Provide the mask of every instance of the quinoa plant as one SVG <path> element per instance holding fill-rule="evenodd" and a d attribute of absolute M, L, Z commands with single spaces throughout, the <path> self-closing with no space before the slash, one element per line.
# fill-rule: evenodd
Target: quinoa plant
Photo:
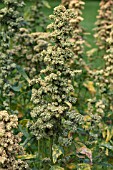
<path fill-rule="evenodd" d="M 75 57 L 80 58 L 80 60 L 81 60 L 83 54 L 84 48 L 84 42 L 85 42 L 83 38 L 84 34 L 83 33 L 83 29 L 80 25 L 80 24 L 83 19 L 82 15 L 82 11 L 84 8 L 85 3 L 83 1 L 79 0 L 71 0 L 67 1 L 66 0 L 62 1 L 62 4 L 68 8 L 71 9 L 73 9 L 76 16 L 77 17 L 73 20 L 71 20 L 71 21 L 73 25 L 73 31 L 74 29 L 73 33 L 72 42 L 74 42 L 73 50 L 75 54 Z M 81 62 L 82 62 L 82 61 L 79 61 Z M 76 61 L 76 58 L 75 59 Z M 74 63 L 74 60 L 73 61 Z"/>
<path fill-rule="evenodd" d="M 95 32 L 94 36 L 96 40 L 96 43 L 98 47 L 98 49 L 105 50 L 109 47 L 107 47 L 107 41 L 106 43 L 107 38 L 111 35 L 109 34 L 112 27 L 113 17 L 113 1 L 111 0 L 107 1 L 109 0 L 101 0 L 100 5 L 100 9 L 99 9 L 96 23 L 95 23 L 97 27 L 95 28 Z"/>
<path fill-rule="evenodd" d="M 43 9 L 44 5 L 43 1 L 37 0 L 36 0 L 32 7 L 31 7 L 30 11 L 31 15 L 29 16 L 28 23 L 29 26 L 33 32 L 39 31 L 42 30 L 40 31 L 45 31 L 46 29 L 47 19 L 43 12 Z"/>
<path fill-rule="evenodd" d="M 65 153 L 69 151 L 66 151 L 66 147 L 71 147 L 73 140 L 73 134 L 77 131 L 78 125 L 83 122 L 83 116 L 77 111 L 76 104 L 76 96 L 74 91 L 74 87 L 72 84 L 74 76 L 79 73 L 80 75 L 81 70 L 78 70 L 71 68 L 71 60 L 74 59 L 73 44 L 71 41 L 73 34 L 73 26 L 72 22 L 75 18 L 73 10 L 67 9 L 63 6 L 59 6 L 54 9 L 54 14 L 49 17 L 54 21 L 48 27 L 51 31 L 50 35 L 51 39 L 51 42 L 48 47 L 46 51 L 44 50 L 41 54 L 44 58 L 44 62 L 47 68 L 42 69 L 37 77 L 31 81 L 31 85 L 33 86 L 31 99 L 35 106 L 31 112 L 32 122 L 29 126 L 29 129 L 38 141 L 39 147 L 38 154 L 41 155 L 40 148 L 41 143 L 48 141 L 50 142 L 50 149 L 48 157 L 50 160 L 50 165 L 53 165 L 57 163 L 57 159 L 54 159 L 54 154 L 55 148 L 62 147 Z M 65 168 L 66 162 L 66 155 L 61 159 L 59 159 L 59 165 L 64 166 Z M 47 157 L 47 155 L 42 155 L 42 160 Z M 60 150 L 60 153 L 58 157 L 63 154 Z M 45 143 L 43 143 L 43 147 L 47 146 Z M 47 169 L 47 167 L 42 167 Z"/>
<path fill-rule="evenodd" d="M 18 127 L 18 119 L 16 115 L 9 115 L 7 111 L 3 110 L 5 111 L 0 111 L 0 169 L 5 170 L 28 170 L 29 168 L 29 167 L 26 161 L 22 161 L 21 159 L 17 159 L 17 157 L 21 156 L 24 152 L 23 148 L 19 145 L 19 144 L 21 140 L 22 135 L 23 134 L 19 133 L 16 135 L 14 134 L 13 129 Z"/>
<path fill-rule="evenodd" d="M 24 28 L 20 28 L 18 32 L 19 33 L 16 33 L 13 39 L 13 47 L 11 48 L 11 52 L 13 56 L 13 60 L 16 64 L 16 70 L 18 71 L 15 75 L 15 82 L 12 88 L 15 93 L 13 103 L 11 103 L 11 108 L 18 111 L 18 114 L 19 118 L 23 119 L 30 118 L 30 111 L 33 105 L 31 101 L 30 102 L 31 94 L 31 89 L 29 86 L 29 82 L 31 78 L 36 76 L 39 72 L 41 69 L 45 67 L 43 60 L 43 59 L 40 54 L 43 49 L 46 49 L 48 44 L 47 42 L 48 36 L 48 34 L 46 33 L 37 32 L 35 33 L 31 33 L 28 29 Z"/>
<path fill-rule="evenodd" d="M 16 35 L 14 39 L 16 43 L 15 44 L 13 48 L 13 51 L 15 62 L 23 68 L 26 72 L 29 78 L 31 78 L 36 75 L 38 74 L 42 67 L 44 67 L 43 63 L 43 59 L 42 59 L 40 54 L 41 52 L 42 51 L 47 48 L 47 44 L 48 34 L 46 33 L 39 32 L 31 33 L 28 29 L 24 28 L 20 28 L 18 33 Z"/>
<path fill-rule="evenodd" d="M 101 165 L 101 162 L 105 162 L 106 166 L 109 166 L 109 170 L 111 166 L 111 170 L 113 167 L 111 162 L 110 161 L 112 153 L 111 147 L 112 145 L 112 138 L 113 136 L 112 131 L 113 125 L 112 127 L 113 116 L 112 118 L 113 110 L 113 106 L 112 108 L 113 102 L 112 87 L 113 83 L 112 78 L 113 75 L 112 70 L 112 46 L 112 38 L 108 38 L 106 42 L 109 43 L 106 45 L 110 47 L 106 52 L 106 53 L 103 58 L 104 58 L 105 63 L 105 67 L 100 70 L 98 70 L 92 74 L 94 77 L 94 81 L 97 91 L 97 92 L 94 98 L 89 100 L 88 105 L 88 110 L 89 114 L 93 113 L 92 114 L 100 116 L 101 120 L 98 124 L 98 130 L 91 130 L 93 133 L 97 131 L 96 135 L 95 133 L 95 138 L 97 142 L 95 144 L 95 155 L 100 158 L 98 160 L 95 156 L 94 159 L 94 168 L 100 168 L 98 167 L 104 168 L 106 169 L 105 165 Z M 100 150 L 100 152 L 97 151 Z M 98 166 L 97 164 L 98 161 Z"/>
<path fill-rule="evenodd" d="M 92 114 L 100 116 L 100 121 L 98 124 L 98 129 L 97 133 L 95 133 L 97 129 L 93 130 L 90 131 L 96 134 L 94 135 L 93 135 L 97 142 L 95 144 L 94 149 L 95 147 L 94 152 L 96 156 L 100 158 L 99 159 L 94 156 L 94 169 L 100 168 L 100 169 L 104 168 L 106 169 L 108 165 L 110 170 L 111 169 L 113 168 L 110 162 L 110 158 L 112 153 L 110 150 L 110 142 L 112 142 L 112 112 L 113 114 L 112 103 L 112 75 L 112 34 L 113 24 L 112 26 L 113 16 L 112 14 L 113 10 L 113 2 L 111 1 L 102 0 L 100 3 L 99 15 L 97 17 L 97 21 L 96 23 L 97 27 L 95 28 L 96 34 L 95 32 L 94 36 L 96 40 L 96 44 L 99 51 L 102 51 L 101 58 L 102 62 L 104 62 L 103 67 L 101 65 L 101 69 L 94 70 L 90 70 L 89 73 L 90 77 L 93 77 L 93 81 L 95 85 L 96 91 L 94 98 L 90 99 L 88 102 L 88 114 L 92 113 Z M 105 162 L 106 166 L 101 164 L 101 162 Z M 99 150 L 100 152 L 97 151 Z"/>
<path fill-rule="evenodd" d="M 71 40 L 74 45 L 73 46 L 73 51 L 75 55 L 73 59 L 71 60 L 72 66 L 72 67 L 76 69 L 77 68 L 82 70 L 82 71 L 81 75 L 76 75 L 75 78 L 75 83 L 77 80 L 76 88 L 75 88 L 77 100 L 77 104 L 80 112 L 84 113 L 83 109 L 84 110 L 87 104 L 87 98 L 88 98 L 90 94 L 89 93 L 84 85 L 85 84 L 87 83 L 87 80 L 89 76 L 89 73 L 88 73 L 90 69 L 87 65 L 85 59 L 86 54 L 85 53 L 85 45 L 87 44 L 85 39 L 85 35 L 84 28 L 82 28 L 81 23 L 83 21 L 82 12 L 84 8 L 85 2 L 84 2 L 81 0 L 72 0 L 66 1 L 68 0 L 62 0 L 62 4 L 68 9 L 73 9 L 74 12 L 76 16 L 76 18 L 72 20 L 71 21 L 73 28 L 73 35 Z M 88 67 L 88 71 L 87 69 Z"/>
<path fill-rule="evenodd" d="M 10 0 L 3 0 L 4 5 L 5 7 L 0 10 L 0 31 L 1 29 L 0 38 L 0 51 L 1 55 L 0 62 L 0 86 L 1 104 L 1 109 L 3 106 L 6 110 L 10 110 L 10 102 L 12 97 L 13 99 L 14 95 L 14 94 L 11 88 L 13 81 L 13 74 L 16 67 L 16 65 L 13 60 L 13 56 L 11 51 L 12 45 L 12 40 L 15 34 L 23 24 L 23 19 L 21 15 L 20 16 L 20 11 L 24 3 L 20 0 L 21 1 L 14 0 L 16 1 Z"/>

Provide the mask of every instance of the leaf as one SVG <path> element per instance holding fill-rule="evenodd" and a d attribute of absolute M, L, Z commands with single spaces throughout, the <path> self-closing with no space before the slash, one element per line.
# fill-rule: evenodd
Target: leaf
<path fill-rule="evenodd" d="M 110 133 L 110 131 L 111 130 L 107 129 L 107 135 L 106 142 L 110 141 L 111 137 L 112 137 Z"/>
<path fill-rule="evenodd" d="M 109 150 L 106 148 L 105 154 L 108 156 L 109 154 Z"/>
<path fill-rule="evenodd" d="M 92 81 L 87 81 L 87 82 L 83 84 L 89 91 L 91 94 L 95 94 L 96 92 L 96 88 L 95 90 L 94 85 Z"/>
<path fill-rule="evenodd" d="M 106 131 L 103 131 L 102 134 L 103 138 L 107 137 L 106 136 Z"/>
<path fill-rule="evenodd" d="M 76 165 L 73 163 L 69 164 L 66 166 L 69 170 L 72 170 L 76 168 Z"/>
<path fill-rule="evenodd" d="M 90 165 L 85 163 L 80 163 L 82 164 L 78 164 L 77 170 L 91 170 L 91 169 Z"/>
<path fill-rule="evenodd" d="M 87 52 L 87 56 L 90 57 L 94 55 L 95 52 L 96 54 L 97 50 L 98 49 L 94 48 L 92 49 Z"/>
<path fill-rule="evenodd" d="M 113 146 L 108 143 L 102 143 L 101 146 L 103 146 L 113 151 Z"/>
<path fill-rule="evenodd" d="M 29 160 L 27 159 L 32 159 L 36 158 L 36 155 L 28 154 L 30 155 L 18 155 L 17 158 L 20 159 L 24 159 Z"/>
<path fill-rule="evenodd" d="M 46 1 L 44 0 L 42 1 L 45 7 L 50 8 L 51 8 L 50 4 Z"/>
<path fill-rule="evenodd" d="M 27 119 L 24 119 L 22 120 L 18 123 L 24 127 L 26 127 L 27 123 L 31 120 Z"/>
<path fill-rule="evenodd" d="M 22 84 L 18 85 L 20 86 L 13 86 L 10 88 L 14 91 L 19 92 L 21 90 Z"/>
<path fill-rule="evenodd" d="M 19 124 L 19 126 L 18 126 L 20 131 L 21 131 L 23 135 L 27 138 L 29 137 L 29 134 L 26 127 L 23 127 L 23 126 Z"/>
<path fill-rule="evenodd" d="M 70 110 L 72 108 L 72 104 L 70 102 L 66 101 L 64 102 L 69 106 Z"/>
<path fill-rule="evenodd" d="M 92 165 L 92 151 L 88 148 L 85 146 L 82 147 L 77 149 L 77 153 L 83 154 L 83 155 L 87 156 L 90 160 L 90 161 Z M 78 157 L 80 156 L 78 155 L 77 155 Z"/>
<path fill-rule="evenodd" d="M 52 152 L 53 150 L 52 155 L 53 159 L 53 163 L 56 163 L 59 156 L 63 154 L 62 148 L 61 147 L 54 144 L 52 148 Z"/>
<path fill-rule="evenodd" d="M 59 166 L 53 166 L 49 169 L 52 170 L 63 170 L 65 169 Z"/>
<path fill-rule="evenodd" d="M 30 80 L 25 71 L 21 66 L 17 65 L 16 67 L 19 73 L 30 83 Z"/>
<path fill-rule="evenodd" d="M 84 119 L 85 122 L 90 121 L 91 121 L 91 117 L 89 115 L 85 115 L 83 119 Z"/>

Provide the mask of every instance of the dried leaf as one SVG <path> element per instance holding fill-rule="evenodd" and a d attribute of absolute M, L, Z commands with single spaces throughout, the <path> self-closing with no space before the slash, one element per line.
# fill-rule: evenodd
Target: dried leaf
<path fill-rule="evenodd" d="M 77 153 L 79 154 L 79 153 L 84 155 L 87 156 L 90 160 L 92 164 L 92 151 L 88 148 L 84 146 L 82 147 L 77 149 Z M 79 156 L 79 155 L 78 154 L 78 156 Z"/>

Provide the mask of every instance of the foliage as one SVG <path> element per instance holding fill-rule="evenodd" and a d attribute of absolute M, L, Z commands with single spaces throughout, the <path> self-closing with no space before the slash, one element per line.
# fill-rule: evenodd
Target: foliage
<path fill-rule="evenodd" d="M 0 111 L 0 168 L 11 170 L 11 169 L 16 170 L 18 170 L 29 169 L 28 164 L 24 161 L 18 159 L 17 161 L 16 159 L 17 155 L 21 155 L 23 153 L 23 149 L 19 144 L 21 140 L 21 135 L 23 134 L 19 133 L 18 135 L 14 135 L 12 129 L 17 128 L 18 124 L 18 119 L 16 115 L 10 115 L 6 112 L 8 111 Z"/>
<path fill-rule="evenodd" d="M 62 0 L 62 4 L 54 9 L 53 15 L 50 15 L 51 22 L 46 29 L 46 24 L 50 22 L 45 13 L 45 8 L 48 8 L 48 14 L 53 2 L 49 1 L 50 5 L 46 0 L 29 1 L 30 7 L 26 8 L 23 0 L 3 0 L 3 8 L 0 9 L 0 88 L 0 169 L 18 170 L 22 169 L 45 170 L 96 170 L 113 169 L 113 163 L 112 158 L 113 146 L 113 92 L 112 94 L 113 86 L 113 23 L 113 4 L 112 0 L 101 0 L 97 18 L 94 36 L 96 41 L 96 47 L 87 52 L 87 46 L 85 30 L 81 25 L 84 18 L 82 14 L 85 3 L 81 0 Z M 100 63 L 99 68 L 96 68 L 96 59 L 94 62 L 95 66 L 95 70 L 92 69 L 92 61 L 95 57 L 104 63 Z"/>

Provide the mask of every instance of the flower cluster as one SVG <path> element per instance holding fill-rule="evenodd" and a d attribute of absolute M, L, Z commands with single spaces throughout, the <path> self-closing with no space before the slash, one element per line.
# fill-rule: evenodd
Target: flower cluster
<path fill-rule="evenodd" d="M 15 128 L 17 128 L 18 124 L 18 119 L 16 115 L 9 115 L 7 111 L 3 110 L 5 111 L 0 111 L 0 169 L 3 168 L 3 169 L 12 170 L 22 170 L 26 169 L 28 170 L 29 168 L 27 163 L 23 161 L 17 159 L 17 156 L 22 154 L 23 153 L 24 153 L 23 149 L 19 144 L 21 140 L 22 134 L 20 133 L 16 135 L 14 135 L 13 130 Z"/>
<path fill-rule="evenodd" d="M 0 61 L 0 88 L 2 99 L 3 100 L 1 105 L 5 107 L 6 110 L 10 110 L 9 105 L 10 101 L 10 97 L 14 97 L 12 96 L 14 95 L 11 90 L 11 87 L 12 79 L 10 83 L 10 78 L 13 77 L 13 74 L 12 74 L 16 66 L 16 65 L 13 60 L 13 56 L 11 52 L 12 44 L 12 39 L 18 30 L 23 24 L 23 19 L 20 13 L 20 10 L 24 4 L 22 0 L 19 1 L 15 0 L 16 1 L 10 0 L 3 0 L 4 4 L 5 7 L 0 10 L 0 21 L 1 27 L 0 40 L 0 56 L 1 54 Z"/>
<path fill-rule="evenodd" d="M 30 14 L 31 12 L 31 14 L 28 20 L 28 24 L 33 32 L 40 31 L 36 29 L 40 29 L 38 28 L 42 29 L 44 31 L 45 31 L 47 20 L 46 15 L 45 17 L 43 12 L 42 12 L 44 5 L 42 1 L 38 0 L 36 0 L 36 2 L 31 8 Z"/>
<path fill-rule="evenodd" d="M 38 74 L 37 79 L 33 79 L 30 84 L 34 85 L 32 92 L 32 97 L 31 99 L 35 105 L 34 109 L 30 112 L 33 119 L 33 121 L 30 127 L 31 132 L 35 135 L 37 139 L 52 137 L 60 134 L 65 133 L 65 137 L 69 136 L 65 129 L 67 129 L 73 132 L 77 129 L 77 123 L 82 122 L 82 116 L 78 112 L 76 108 L 76 98 L 74 92 L 74 88 L 72 84 L 73 77 L 77 74 L 81 72 L 81 70 L 75 70 L 70 67 L 70 60 L 74 59 L 75 54 L 73 52 L 73 46 L 70 40 L 72 36 L 73 32 L 73 26 L 70 20 L 75 18 L 74 11 L 70 9 L 66 10 L 66 8 L 62 6 L 59 6 L 54 9 L 54 14 L 49 17 L 55 21 L 48 26 L 51 31 L 50 35 L 52 43 L 48 47 L 46 51 L 45 50 L 40 54 L 44 57 L 44 61 L 47 68 L 41 70 L 39 76 Z"/>
<path fill-rule="evenodd" d="M 47 41 L 48 37 L 48 33 L 44 33 L 38 32 L 34 33 L 30 33 L 28 29 L 22 28 L 20 28 L 19 31 L 14 38 L 15 43 L 16 42 L 13 49 L 12 48 L 12 52 L 15 57 L 15 61 L 17 64 L 22 66 L 25 70 L 28 76 L 31 78 L 36 75 L 38 74 L 42 67 L 44 67 L 43 59 L 41 55 L 40 56 L 41 51 L 42 51 L 47 48 L 48 44 Z"/>
<path fill-rule="evenodd" d="M 110 31 L 112 26 L 113 20 L 113 1 L 111 0 L 107 1 L 109 0 L 101 0 L 100 5 L 99 14 L 98 14 L 96 23 L 95 23 L 97 27 L 95 29 L 96 32 L 94 36 L 96 39 L 96 43 L 99 49 L 105 49 L 109 48 L 107 46 L 106 38 L 110 36 Z"/>
<path fill-rule="evenodd" d="M 80 25 L 80 24 L 83 19 L 82 15 L 82 11 L 84 8 L 85 3 L 81 0 L 71 0 L 67 1 L 65 0 L 61 2 L 63 3 L 62 4 L 68 8 L 71 9 L 73 9 L 73 11 L 76 17 L 73 19 L 71 19 L 71 22 L 73 26 L 73 36 L 71 40 L 74 43 L 73 50 L 75 54 L 75 61 L 78 58 L 82 58 L 83 51 L 84 47 L 83 47 L 85 40 L 84 42 L 83 35 L 83 29 Z M 73 61 L 74 63 L 74 60 Z"/>
<path fill-rule="evenodd" d="M 109 37 L 106 38 L 106 46 L 107 48 L 103 57 L 105 65 L 104 66 L 102 69 L 90 72 L 94 78 L 94 80 L 93 78 L 97 91 L 97 92 L 94 98 L 88 101 L 88 110 L 89 114 L 92 113 L 95 115 L 98 115 L 101 119 L 99 120 L 101 120 L 98 125 L 99 130 L 96 136 L 98 142 L 97 143 L 97 144 L 101 150 L 101 152 L 105 155 L 100 159 L 104 159 L 104 157 L 108 156 L 109 158 L 109 150 L 104 147 L 105 142 L 107 145 L 110 141 L 112 137 L 112 131 L 113 125 L 112 127 L 113 120 L 112 116 L 113 112 L 113 79 L 112 81 L 113 73 L 113 24 L 111 25 L 111 29 L 109 33 Z M 103 147 L 100 146 L 104 145 L 103 146 Z M 101 140 L 98 139 L 100 138 Z M 94 130 L 93 131 L 94 133 Z"/>
<path fill-rule="evenodd" d="M 113 82 L 112 78 L 113 74 L 113 24 L 112 27 L 112 31 L 111 29 L 110 38 L 109 36 L 106 40 L 108 48 L 109 47 L 106 51 L 106 53 L 103 57 L 104 61 L 105 61 L 105 65 L 104 68 L 96 72 L 96 77 L 95 75 L 96 81 L 96 83 L 99 88 L 100 92 L 100 93 L 102 96 L 102 101 L 104 101 L 104 108 L 102 109 L 105 109 L 103 112 L 104 112 L 104 116 L 105 116 L 106 110 L 107 109 L 108 110 L 112 112 L 113 112 L 112 101 L 113 100 L 112 93 Z"/>

